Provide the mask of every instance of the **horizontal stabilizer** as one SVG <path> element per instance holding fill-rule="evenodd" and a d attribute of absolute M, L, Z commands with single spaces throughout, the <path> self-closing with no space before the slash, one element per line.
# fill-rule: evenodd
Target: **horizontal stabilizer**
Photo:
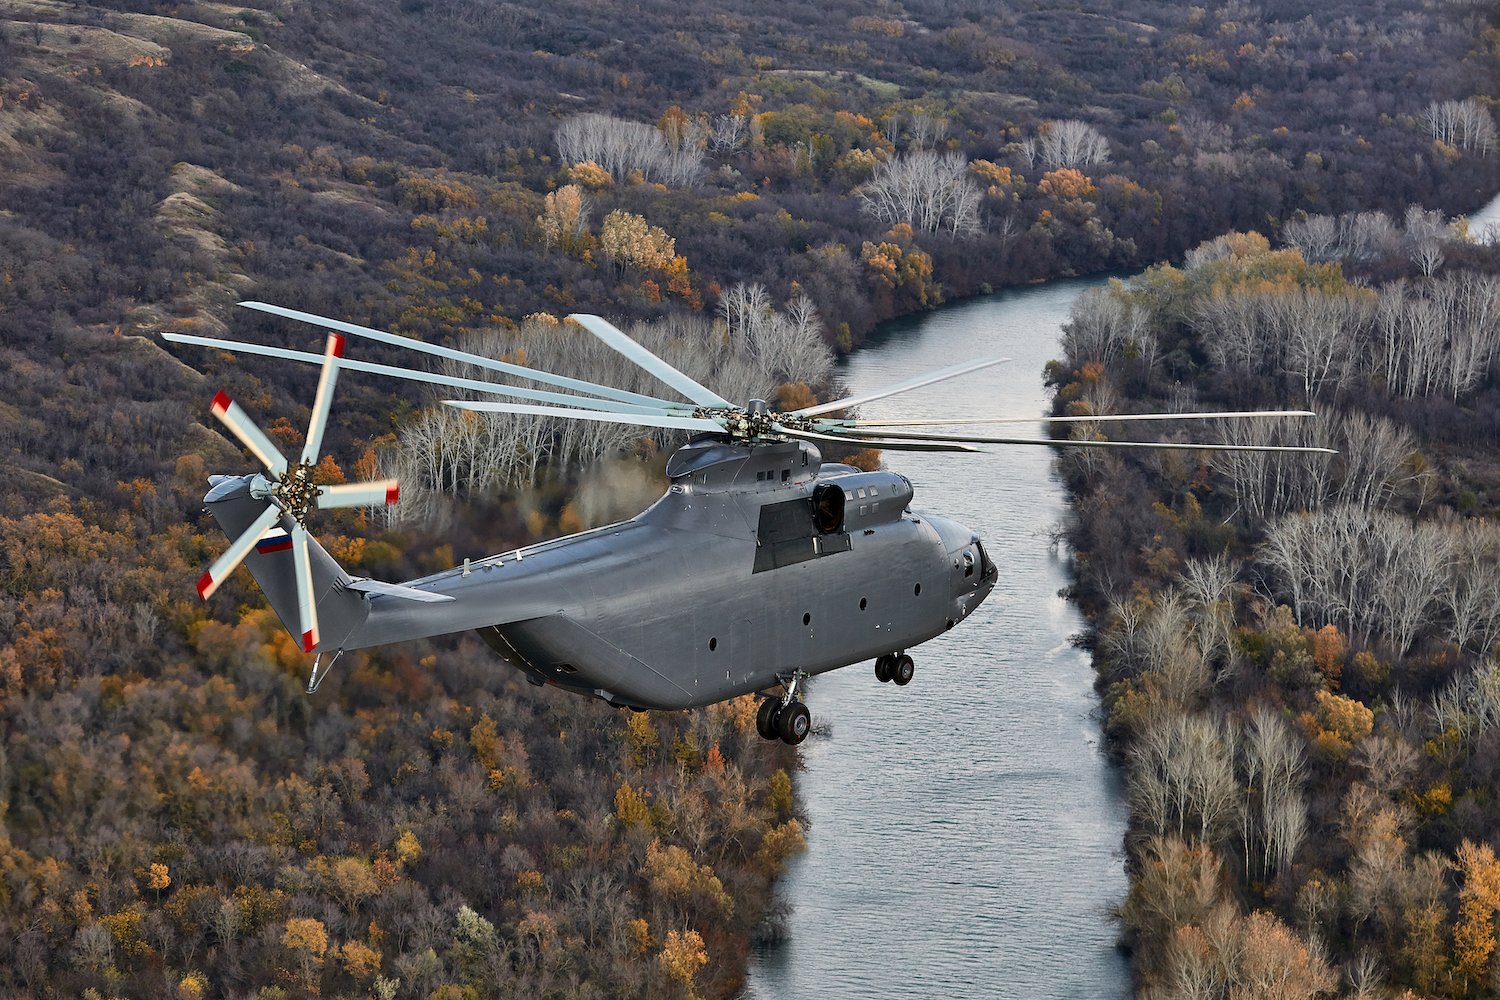
<path fill-rule="evenodd" d="M 357 579 L 347 585 L 349 589 L 373 595 L 390 596 L 425 603 L 441 603 L 454 601 L 453 597 L 401 585 L 382 582 L 369 579 Z"/>

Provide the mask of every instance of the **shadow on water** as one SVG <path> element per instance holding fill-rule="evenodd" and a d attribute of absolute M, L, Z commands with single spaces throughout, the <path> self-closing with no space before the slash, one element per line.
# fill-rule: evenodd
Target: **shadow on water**
<path fill-rule="evenodd" d="M 1067 561 L 1052 546 L 1052 532 L 1066 514 L 1066 496 L 1052 469 L 1051 448 L 992 448 L 981 454 L 886 453 L 887 466 L 906 474 L 917 488 L 913 508 L 952 516 L 976 530 L 1001 568 L 1001 581 L 988 602 L 960 627 L 914 650 L 918 675 L 906 689 L 878 683 L 868 665 L 852 666 L 814 680 L 808 700 L 816 718 L 827 720 L 833 733 L 805 744 L 800 804 L 810 819 L 809 850 L 782 879 L 785 938 L 753 955 L 746 997 L 921 997 L 1107 998 L 1129 996 L 1129 971 L 1108 912 L 1126 892 L 1121 856 L 1126 807 L 1118 778 L 1102 751 L 1089 658 L 1069 642 L 1085 622 L 1058 592 L 1069 584 Z M 1040 416 L 1048 404 L 1039 373 L 1058 352 L 1058 333 L 1075 296 L 1104 279 L 1061 282 L 966 301 L 885 326 L 844 366 L 843 377 L 856 392 L 980 356 L 1012 357 L 1009 364 L 865 406 L 865 416 Z M 1042 426 L 1009 426 L 1018 436 L 1042 436 Z"/>

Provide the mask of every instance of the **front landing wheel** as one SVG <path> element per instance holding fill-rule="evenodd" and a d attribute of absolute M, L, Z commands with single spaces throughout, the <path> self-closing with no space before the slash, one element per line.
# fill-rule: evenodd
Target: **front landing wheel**
<path fill-rule="evenodd" d="M 910 683 L 914 674 L 914 662 L 911 656 L 903 653 L 896 660 L 892 674 L 892 678 L 897 685 L 904 686 Z"/>
<path fill-rule="evenodd" d="M 801 744 L 811 730 L 810 712 L 802 702 L 792 702 L 780 709 L 776 723 L 778 734 L 783 741 L 789 745 Z"/>
<path fill-rule="evenodd" d="M 780 714 L 780 704 L 774 697 L 763 700 L 757 715 L 756 722 L 757 730 L 762 738 L 769 740 L 774 740 L 780 738 L 778 727 L 778 718 Z"/>

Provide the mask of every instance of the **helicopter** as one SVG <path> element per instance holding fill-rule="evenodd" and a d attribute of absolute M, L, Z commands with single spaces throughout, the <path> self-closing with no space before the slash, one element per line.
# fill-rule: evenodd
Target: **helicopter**
<path fill-rule="evenodd" d="M 685 402 L 623 390 L 280 306 L 250 300 L 240 306 L 327 330 L 323 354 L 168 332 L 167 341 L 322 366 L 308 428 L 298 460 L 290 462 L 251 417 L 222 390 L 210 411 L 264 468 L 256 473 L 211 476 L 204 506 L 232 542 L 197 581 L 203 601 L 244 563 L 282 622 L 313 659 L 306 690 L 312 694 L 344 651 L 471 630 L 535 684 L 553 686 L 630 710 L 694 708 L 751 693 L 761 697 L 756 726 L 761 737 L 796 745 L 812 730 L 802 688 L 813 675 L 872 659 L 877 680 L 905 687 L 914 677 L 913 648 L 959 625 L 985 601 L 999 580 L 1000 566 L 975 532 L 950 518 L 913 509 L 914 488 L 901 473 L 824 461 L 818 444 L 918 451 L 978 451 L 977 445 L 1333 453 L 1310 447 L 1007 437 L 923 430 L 942 425 L 1307 417 L 1308 410 L 865 421 L 846 414 L 860 405 L 982 370 L 1008 359 L 982 358 L 869 391 L 780 413 L 760 398 L 737 405 L 677 369 L 599 316 L 578 313 L 567 318 L 681 395 Z M 327 486 L 313 483 L 339 372 L 346 370 L 387 376 L 506 399 L 446 399 L 445 404 L 473 411 L 563 417 L 693 432 L 665 463 L 668 488 L 658 501 L 630 519 L 518 548 L 400 584 L 351 576 L 312 538 L 307 522 L 313 510 L 395 504 L 400 494 L 395 479 Z M 350 337 L 378 342 L 551 388 L 544 389 L 358 360 L 347 356 Z"/>

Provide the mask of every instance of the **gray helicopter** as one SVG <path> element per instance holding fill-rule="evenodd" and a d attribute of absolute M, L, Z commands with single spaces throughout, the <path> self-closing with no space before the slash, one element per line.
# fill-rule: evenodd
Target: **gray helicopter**
<path fill-rule="evenodd" d="M 570 378 L 266 303 L 244 302 L 246 307 L 329 330 L 323 354 L 179 334 L 163 334 L 168 341 L 322 365 L 303 453 L 290 463 L 247 414 L 221 391 L 211 411 L 264 467 L 263 473 L 211 477 L 205 505 L 232 543 L 198 581 L 203 600 L 244 562 L 283 623 L 314 658 L 307 689 L 313 692 L 342 651 L 471 630 L 530 679 L 635 710 L 692 708 L 755 692 L 763 697 L 756 724 L 762 737 L 800 744 L 812 726 L 800 687 L 811 676 L 872 658 L 878 680 L 906 686 L 915 674 L 910 649 L 952 628 L 975 611 L 995 587 L 1000 569 L 975 532 L 948 518 L 912 510 L 913 485 L 896 471 L 869 471 L 822 460 L 818 442 L 896 450 L 975 451 L 974 444 L 1315 452 L 1319 448 L 994 437 L 895 429 L 931 425 L 1021 422 L 1013 418 L 871 421 L 828 415 L 1005 361 L 983 358 L 872 391 L 780 414 L 759 399 L 742 406 L 720 397 L 595 315 L 568 318 L 687 398 L 679 402 Z M 557 416 L 691 431 L 694 435 L 667 463 L 668 490 L 655 504 L 626 521 L 523 547 L 399 585 L 351 576 L 310 536 L 306 522 L 311 510 L 397 503 L 395 480 L 331 486 L 312 483 L 336 380 L 343 368 L 508 398 L 506 401 L 445 400 L 449 405 L 477 411 Z M 345 357 L 348 334 L 544 385 L 543 389 L 366 362 Z M 1312 416 L 1301 410 L 1040 418 L 1052 421 L 1169 420 Z"/>

